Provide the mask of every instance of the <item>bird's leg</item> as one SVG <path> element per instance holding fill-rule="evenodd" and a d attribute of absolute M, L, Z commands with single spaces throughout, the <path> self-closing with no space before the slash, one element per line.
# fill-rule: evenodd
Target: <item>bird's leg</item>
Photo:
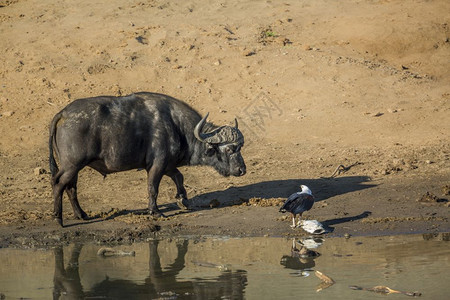
<path fill-rule="evenodd" d="M 297 226 L 295 227 L 301 227 L 301 221 L 302 213 L 300 213 L 298 219 Z"/>
<path fill-rule="evenodd" d="M 295 228 L 296 227 L 295 222 L 295 214 L 292 214 L 292 223 L 291 228 Z"/>

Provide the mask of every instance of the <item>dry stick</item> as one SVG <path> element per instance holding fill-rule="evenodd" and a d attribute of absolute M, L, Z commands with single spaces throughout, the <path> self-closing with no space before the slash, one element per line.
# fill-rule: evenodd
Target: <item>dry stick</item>
<path fill-rule="evenodd" d="M 334 284 L 335 282 L 332 278 L 326 275 L 321 272 L 316 270 L 315 273 L 316 276 L 323 282 L 330 284 Z"/>
<path fill-rule="evenodd" d="M 349 288 L 356 290 L 362 290 L 374 292 L 384 294 L 395 294 L 393 293 L 399 294 L 403 294 L 409 296 L 415 296 L 413 297 L 421 296 L 421 293 L 416 291 L 414 292 L 407 292 L 394 290 L 386 286 L 376 286 L 372 288 L 368 288 L 356 286 L 349 286 Z"/>
<path fill-rule="evenodd" d="M 331 287 L 335 282 L 332 278 L 326 275 L 321 272 L 316 270 L 315 273 L 315 274 L 321 281 L 321 283 L 317 286 L 316 291 L 317 292 L 319 292 L 324 289 Z"/>
<path fill-rule="evenodd" d="M 103 247 L 98 250 L 97 255 L 106 257 L 113 256 L 135 256 L 135 251 L 131 251 L 129 252 L 120 250 L 116 250 L 111 248 Z"/>
<path fill-rule="evenodd" d="M 334 178 L 334 177 L 341 174 L 342 173 L 346 172 L 352 168 L 352 167 L 361 164 L 358 162 L 356 162 L 351 165 L 347 167 L 341 164 L 338 166 L 337 167 L 334 172 L 333 172 L 331 176 L 327 177 L 322 177 L 320 178 L 329 179 Z M 337 175 L 336 174 L 337 172 Z"/>

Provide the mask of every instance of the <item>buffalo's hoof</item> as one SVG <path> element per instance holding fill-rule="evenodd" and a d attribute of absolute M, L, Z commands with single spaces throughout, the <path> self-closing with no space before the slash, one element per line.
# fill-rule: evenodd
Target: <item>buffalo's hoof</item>
<path fill-rule="evenodd" d="M 165 218 L 166 217 L 161 211 L 157 210 L 150 210 L 149 213 L 151 217 L 155 220 L 162 218 Z"/>
<path fill-rule="evenodd" d="M 59 226 L 64 227 L 63 224 L 62 217 L 59 217 L 55 216 L 54 219 L 58 224 Z"/>
<path fill-rule="evenodd" d="M 184 198 L 180 199 L 177 199 L 177 204 L 179 208 L 185 210 L 189 210 L 189 208 L 188 199 Z"/>
<path fill-rule="evenodd" d="M 88 220 L 91 218 L 83 211 L 75 217 L 78 219 L 83 220 Z"/>

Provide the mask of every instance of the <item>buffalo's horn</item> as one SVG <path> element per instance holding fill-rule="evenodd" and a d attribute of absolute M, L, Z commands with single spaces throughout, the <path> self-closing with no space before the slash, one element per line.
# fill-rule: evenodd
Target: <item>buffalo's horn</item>
<path fill-rule="evenodd" d="M 194 130 L 194 134 L 197 139 L 202 142 L 204 142 L 205 137 L 206 138 L 204 134 L 201 132 L 206 122 L 207 117 L 209 116 L 209 111 L 200 121 L 195 127 Z"/>
<path fill-rule="evenodd" d="M 235 128 L 238 129 L 238 122 L 236 117 L 235 120 Z"/>
<path fill-rule="evenodd" d="M 208 112 L 202 119 L 195 127 L 194 132 L 195 137 L 200 141 L 206 143 L 214 144 L 218 144 L 226 142 L 237 142 L 243 139 L 242 135 L 237 128 L 237 119 L 235 122 L 236 127 L 224 126 L 219 127 L 210 132 L 202 133 L 202 130 L 206 122 L 207 118 L 209 114 Z"/>

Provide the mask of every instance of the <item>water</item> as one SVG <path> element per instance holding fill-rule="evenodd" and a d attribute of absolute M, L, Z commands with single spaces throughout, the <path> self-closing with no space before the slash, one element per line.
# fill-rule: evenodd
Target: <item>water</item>
<path fill-rule="evenodd" d="M 135 250 L 135 256 L 102 257 L 96 254 L 101 246 L 90 244 L 59 247 L 49 250 L 32 250 L 0 249 L 0 292 L 8 299 L 22 298 L 45 299 L 266 299 L 294 299 L 303 298 L 326 299 L 386 299 L 385 295 L 367 291 L 353 290 L 348 287 L 354 285 L 369 288 L 380 285 L 407 292 L 418 291 L 422 293 L 421 299 L 450 299 L 450 286 L 447 281 L 450 274 L 450 250 L 447 233 L 435 237 L 418 235 L 390 237 L 373 237 L 331 238 L 320 241 L 308 240 L 309 245 L 319 246 L 313 249 L 321 254 L 318 258 L 299 258 L 291 253 L 292 240 L 284 238 L 229 238 L 179 239 L 155 241 L 114 248 L 126 251 Z M 313 274 L 315 269 L 334 279 L 335 285 L 320 287 L 321 280 Z M 393 294 L 387 297 L 394 299 L 411 298 L 405 295 Z"/>

